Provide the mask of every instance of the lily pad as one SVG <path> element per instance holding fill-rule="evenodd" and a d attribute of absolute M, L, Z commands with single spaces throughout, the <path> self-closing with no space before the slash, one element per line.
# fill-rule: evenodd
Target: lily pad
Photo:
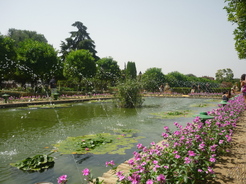
<path fill-rule="evenodd" d="M 99 154 L 121 154 L 121 155 L 125 154 L 125 150 L 127 149 L 131 149 L 138 141 L 138 139 L 145 138 L 140 136 L 138 137 L 133 137 L 131 133 L 118 135 L 118 134 L 103 133 L 101 134 L 94 134 L 82 136 L 74 137 L 67 137 L 67 139 L 56 144 L 54 146 L 57 150 L 63 154 L 84 154 L 88 153 Z"/>
<path fill-rule="evenodd" d="M 21 161 L 15 163 L 11 163 L 10 165 L 16 167 L 21 170 L 28 171 L 42 171 L 46 169 L 51 168 L 53 167 L 55 162 L 54 163 L 54 158 L 48 155 L 44 155 L 46 154 L 42 155 L 36 155 L 32 157 L 29 157 Z"/>
<path fill-rule="evenodd" d="M 156 116 L 156 118 L 160 118 L 161 119 L 165 118 L 169 119 L 173 118 L 186 117 L 192 116 L 192 112 L 189 110 L 186 110 L 182 111 L 172 111 L 164 112 L 152 113 L 150 114 Z"/>

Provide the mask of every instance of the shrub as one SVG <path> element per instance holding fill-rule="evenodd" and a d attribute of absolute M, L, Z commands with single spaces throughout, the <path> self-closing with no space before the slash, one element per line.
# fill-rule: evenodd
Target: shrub
<path fill-rule="evenodd" d="M 117 101 L 120 107 L 131 108 L 138 107 L 142 106 L 143 101 L 140 91 L 141 93 L 141 87 L 140 83 L 135 80 L 128 80 L 124 83 L 120 84 L 117 86 L 118 90 L 116 94 L 116 99 L 119 101 Z"/>

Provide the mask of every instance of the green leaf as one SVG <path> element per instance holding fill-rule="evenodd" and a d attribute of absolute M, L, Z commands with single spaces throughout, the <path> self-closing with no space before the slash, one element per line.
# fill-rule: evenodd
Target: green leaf
<path fill-rule="evenodd" d="M 29 157 L 21 161 L 14 163 L 15 164 L 11 163 L 10 165 L 18 168 L 19 169 L 29 171 L 38 171 L 42 170 L 47 169 L 54 166 L 54 158 L 50 156 L 49 157 L 50 153 L 49 155 L 36 155 L 32 157 Z"/>

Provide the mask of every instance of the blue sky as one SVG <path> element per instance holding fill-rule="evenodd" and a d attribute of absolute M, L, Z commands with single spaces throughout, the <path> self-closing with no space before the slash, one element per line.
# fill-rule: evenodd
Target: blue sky
<path fill-rule="evenodd" d="M 28 0 L 0 0 L 0 30 L 1 34 L 6 35 L 9 28 L 35 31 L 45 36 L 49 43 L 53 45 L 57 50 L 60 49 L 61 41 L 70 36 L 69 32 L 76 30 L 72 25 L 76 21 L 80 21 L 87 27 L 87 31 L 95 42 L 99 58 L 111 56 L 117 61 L 122 70 L 126 62 L 131 61 L 136 63 L 137 70 L 143 73 L 149 68 L 155 67 L 160 68 L 164 74 L 174 71 L 178 71 L 184 74 L 193 74 L 200 77 L 204 75 L 214 77 L 217 70 L 228 68 L 232 69 L 235 78 L 239 78 L 242 73 L 246 73 L 246 61 L 238 59 L 237 53 L 234 48 L 233 31 L 235 27 L 232 23 L 228 22 L 226 12 L 223 8 L 225 5 L 224 0 L 208 0 L 204 1 L 192 0 L 86 0 L 44 0 L 40 1 Z"/>

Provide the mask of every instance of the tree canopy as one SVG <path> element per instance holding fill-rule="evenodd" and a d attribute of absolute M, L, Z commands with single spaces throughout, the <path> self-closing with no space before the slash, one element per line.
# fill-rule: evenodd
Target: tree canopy
<path fill-rule="evenodd" d="M 35 31 L 24 30 L 20 30 L 12 28 L 8 30 L 8 36 L 14 40 L 15 40 L 15 43 L 17 47 L 19 43 L 27 39 L 31 39 L 39 42 L 49 43 L 48 42 L 44 35 L 43 34 L 39 34 Z"/>
<path fill-rule="evenodd" d="M 5 79 L 13 79 L 13 75 L 15 71 L 15 63 L 17 56 L 17 55 L 14 44 L 15 44 L 15 41 L 9 37 L 7 36 L 0 35 L 0 76 L 0 81 Z"/>
<path fill-rule="evenodd" d="M 111 85 L 115 85 L 117 81 L 120 77 L 120 73 L 121 73 L 120 69 L 117 63 L 118 62 L 112 59 L 114 58 L 110 57 L 106 57 L 101 59 L 96 62 L 97 66 L 97 78 L 102 81 L 100 82 L 105 82 L 106 84 L 110 83 Z"/>
<path fill-rule="evenodd" d="M 126 78 L 129 79 L 136 79 L 137 73 L 135 62 L 128 61 L 127 64 L 125 72 L 126 72 Z"/>
<path fill-rule="evenodd" d="M 58 62 L 57 52 L 55 50 L 52 46 L 48 44 L 43 42 L 39 42 L 31 39 L 27 39 L 22 42 L 19 43 L 19 47 L 20 46 L 17 50 L 18 55 L 18 59 L 16 71 L 16 80 L 21 82 L 25 82 L 32 81 L 39 79 L 45 80 L 49 79 L 53 74 L 54 76 L 55 69 Z"/>
<path fill-rule="evenodd" d="M 233 33 L 234 35 L 235 44 L 235 48 L 238 54 L 239 59 L 245 59 L 246 57 L 246 51 L 245 53 L 246 47 L 246 12 L 246 1 L 244 0 L 225 0 L 226 3 L 227 1 L 227 6 L 226 6 L 223 8 L 227 11 L 228 17 L 228 21 L 232 22 L 232 23 L 236 24 L 236 27 Z"/>
<path fill-rule="evenodd" d="M 221 69 L 217 70 L 216 74 L 215 75 L 217 81 L 220 82 L 224 82 L 222 81 L 228 82 L 232 82 L 233 80 L 234 75 L 232 70 L 229 68 L 225 68 L 227 69 Z"/>
<path fill-rule="evenodd" d="M 165 79 L 165 75 L 162 73 L 161 68 L 157 68 L 153 67 L 155 68 L 150 68 L 146 70 L 144 74 L 143 73 L 141 81 L 143 82 L 144 89 L 147 89 L 145 90 L 150 91 L 154 92 L 154 91 L 158 90 L 161 85 L 164 85 Z"/>
<path fill-rule="evenodd" d="M 96 64 L 92 55 L 88 50 L 82 50 L 84 49 L 80 50 L 72 51 L 66 56 L 64 63 L 64 66 L 63 73 L 66 78 L 78 81 L 79 82 L 85 78 L 90 78 L 96 75 Z"/>
<path fill-rule="evenodd" d="M 92 55 L 96 61 L 97 60 L 100 58 L 97 56 L 96 55 L 97 51 L 95 49 L 95 43 L 91 38 L 87 32 L 87 28 L 82 22 L 77 21 L 71 25 L 75 27 L 79 30 L 75 31 L 71 31 L 70 33 L 71 35 L 70 37 L 65 39 L 65 41 L 62 41 L 61 46 L 61 51 L 63 60 L 69 52 L 70 53 L 71 51 L 80 50 L 82 49 L 87 50 L 92 53 Z"/>

